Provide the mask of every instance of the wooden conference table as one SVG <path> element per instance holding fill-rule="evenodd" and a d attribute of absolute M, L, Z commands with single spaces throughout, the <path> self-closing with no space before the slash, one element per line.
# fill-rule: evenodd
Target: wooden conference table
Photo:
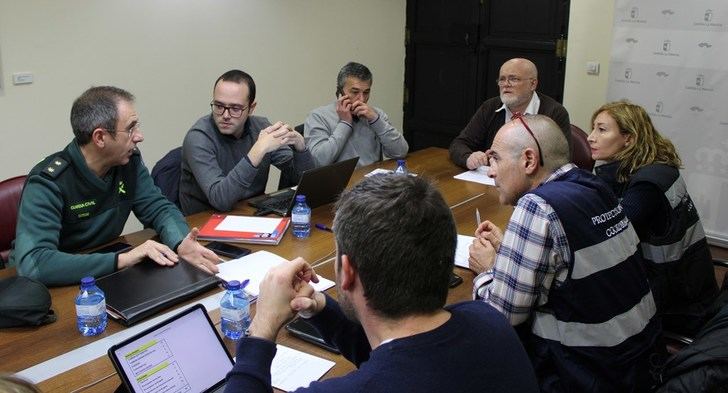
<path fill-rule="evenodd" d="M 58 317 L 57 321 L 49 325 L 35 328 L 16 328 L 0 330 L 0 372 L 18 372 L 120 332 L 127 328 L 111 320 L 103 334 L 93 337 L 83 337 L 76 330 L 74 300 L 78 286 L 50 288 L 54 309 Z M 429 148 L 409 154 L 407 164 L 410 171 L 433 181 L 452 210 L 460 234 L 472 235 L 475 228 L 475 208 L 479 209 L 482 219 L 489 219 L 503 229 L 513 209 L 498 204 L 497 192 L 494 187 L 453 179 L 453 176 L 464 171 L 449 161 L 447 149 Z M 60 373 L 39 383 L 40 388 L 45 392 L 104 392 L 113 391 L 121 382 L 107 357 L 103 355 L 82 365 Z M 334 280 L 334 262 L 335 247 L 332 233 L 313 228 L 310 237 L 306 239 L 295 239 L 290 229 L 278 246 L 254 245 L 245 245 L 254 251 L 267 250 L 288 259 L 301 256 L 314 266 L 317 272 L 328 279 Z M 343 375 L 353 370 L 354 366 L 340 355 L 336 355 L 295 338 L 282 329 L 277 339 L 278 343 L 334 361 L 336 364 L 322 379 Z M 470 299 L 474 274 L 468 270 L 456 268 L 456 273 L 463 277 L 464 283 L 449 291 L 448 304 Z M 313 209 L 312 222 L 331 226 L 333 217 L 332 206 L 328 205 Z M 349 187 L 362 179 L 365 174 L 378 167 L 394 169 L 395 163 L 390 160 L 357 169 L 350 182 Z M 137 245 L 156 235 L 150 229 L 122 236 L 120 240 Z M 191 226 L 201 226 L 209 217 L 211 212 L 204 212 L 186 217 Z M 182 309 L 222 290 L 214 289 L 194 299 L 176 307 Z M 243 202 L 238 204 L 232 214 L 253 214 L 253 209 Z M 219 331 L 219 310 L 209 312 Z M 231 352 L 235 353 L 235 342 L 224 340 Z M 13 269 L 5 269 L 0 276 L 13 274 Z M 335 288 L 328 291 L 335 297 Z"/>

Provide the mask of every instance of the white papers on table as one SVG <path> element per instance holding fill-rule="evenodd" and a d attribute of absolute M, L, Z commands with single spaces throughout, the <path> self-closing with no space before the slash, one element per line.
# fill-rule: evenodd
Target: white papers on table
<path fill-rule="evenodd" d="M 259 286 L 268 270 L 273 267 L 287 260 L 268 251 L 259 251 L 240 258 L 221 263 L 217 265 L 219 270 L 218 277 L 225 281 L 237 280 L 241 282 L 248 278 L 250 281 L 245 290 L 249 295 L 255 298 L 259 295 Z M 322 292 L 334 286 L 334 282 L 319 275 L 319 283 L 310 283 L 315 290 Z"/>
<path fill-rule="evenodd" d="M 489 168 L 488 166 L 480 166 L 479 168 L 459 174 L 453 177 L 456 179 L 474 182 L 487 185 L 495 186 L 495 181 L 487 175 Z"/>
<path fill-rule="evenodd" d="M 281 345 L 277 345 L 277 351 L 271 365 L 271 382 L 274 387 L 286 391 L 292 391 L 302 387 L 308 387 L 310 383 L 319 379 L 334 366 L 334 362 L 312 355 Z"/>
<path fill-rule="evenodd" d="M 281 218 L 254 217 L 248 216 L 227 215 L 215 228 L 215 230 L 220 231 L 246 232 L 257 233 L 273 233 L 281 222 Z"/>
<path fill-rule="evenodd" d="M 457 244 L 455 258 L 455 265 L 461 267 L 468 269 L 469 268 L 469 264 L 468 260 L 469 256 L 469 247 L 472 243 L 475 238 L 471 236 L 457 234 Z"/>
<path fill-rule="evenodd" d="M 370 177 L 374 175 L 390 174 L 393 173 L 393 170 L 386 169 L 382 168 L 377 168 L 364 175 L 366 177 Z M 412 176 L 417 176 L 417 174 L 413 173 L 410 172 L 409 175 Z"/>

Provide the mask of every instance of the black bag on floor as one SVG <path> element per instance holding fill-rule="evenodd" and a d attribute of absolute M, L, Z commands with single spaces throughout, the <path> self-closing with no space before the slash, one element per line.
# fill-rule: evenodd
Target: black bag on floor
<path fill-rule="evenodd" d="M 23 326 L 38 326 L 47 324 L 56 321 L 56 316 L 51 307 L 51 297 L 47 288 L 41 283 L 26 277 L 17 276 L 0 280 L 0 328 Z"/>

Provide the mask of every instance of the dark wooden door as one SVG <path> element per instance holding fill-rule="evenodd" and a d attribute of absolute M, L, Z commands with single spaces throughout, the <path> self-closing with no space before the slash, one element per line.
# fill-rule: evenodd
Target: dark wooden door
<path fill-rule="evenodd" d="M 568 29 L 569 0 L 407 0 L 407 11 L 404 113 L 404 132 L 412 151 L 431 146 L 447 147 L 452 139 L 459 133 L 483 101 L 498 94 L 496 81 L 501 64 L 510 58 L 525 57 L 534 62 L 539 70 L 539 90 L 557 100 L 562 101 L 565 60 L 565 40 Z"/>

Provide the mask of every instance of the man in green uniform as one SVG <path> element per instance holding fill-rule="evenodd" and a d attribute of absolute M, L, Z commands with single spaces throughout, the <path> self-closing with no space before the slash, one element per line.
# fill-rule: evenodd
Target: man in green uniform
<path fill-rule="evenodd" d="M 63 150 L 46 158 L 31 170 L 25 185 L 20 204 L 15 244 L 10 259 L 20 275 L 34 278 L 48 285 L 64 285 L 76 283 L 84 276 L 98 277 L 135 264 L 148 257 L 161 265 L 173 265 L 181 258 L 210 273 L 217 272 L 216 262 L 220 259 L 212 252 L 196 242 L 197 228 L 190 231 L 180 211 L 164 197 L 154 184 L 135 146 L 144 139 L 141 132 L 132 94 L 116 87 L 103 86 L 90 88 L 74 101 L 71 111 L 71 123 L 75 137 Z M 99 253 L 77 254 L 79 250 L 93 248 L 113 240 L 120 235 L 131 211 L 144 225 L 156 229 L 163 243 L 149 240 L 125 253 Z"/>

